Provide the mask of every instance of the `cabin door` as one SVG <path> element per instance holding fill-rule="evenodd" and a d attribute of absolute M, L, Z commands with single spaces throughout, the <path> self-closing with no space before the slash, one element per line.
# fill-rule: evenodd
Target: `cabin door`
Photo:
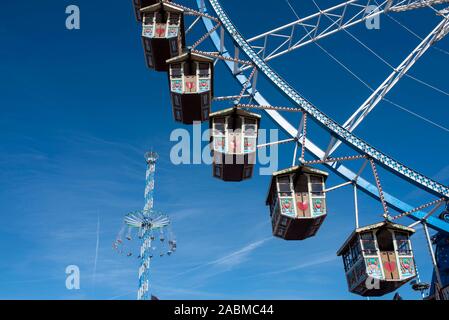
<path fill-rule="evenodd" d="M 228 152 L 232 154 L 240 154 L 241 152 L 241 134 L 238 132 L 233 131 L 229 131 L 228 133 L 228 137 L 229 147 Z M 239 164 L 243 164 L 241 163 L 236 163 Z"/>
<path fill-rule="evenodd" d="M 157 23 L 159 24 L 156 24 L 155 35 L 156 38 L 165 38 L 166 34 L 166 25 L 161 23 L 162 24 Z"/>
<path fill-rule="evenodd" d="M 399 272 L 397 266 L 395 253 L 391 251 L 386 251 L 388 252 L 381 252 L 382 263 L 386 280 L 398 280 L 399 278 Z"/>
<path fill-rule="evenodd" d="M 310 210 L 310 205 L 308 189 L 308 179 L 306 175 L 302 174 L 296 178 L 295 184 L 296 202 L 297 207 L 298 217 L 302 218 L 306 218 L 311 217 Z"/>
<path fill-rule="evenodd" d="M 312 215 L 310 215 L 309 200 L 309 194 L 307 193 L 296 193 L 296 203 L 297 207 L 298 217 L 304 218 L 308 218 Z"/>
<path fill-rule="evenodd" d="M 185 92 L 190 93 L 196 93 L 197 89 L 197 81 L 196 76 L 186 76 L 184 77 L 185 81 Z"/>

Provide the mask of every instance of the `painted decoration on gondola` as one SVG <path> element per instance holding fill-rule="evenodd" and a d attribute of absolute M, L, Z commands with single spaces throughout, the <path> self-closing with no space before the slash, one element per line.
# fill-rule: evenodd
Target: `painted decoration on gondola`
<path fill-rule="evenodd" d="M 244 140 L 244 152 L 247 153 L 251 153 L 256 151 L 256 138 L 251 138 L 245 137 Z"/>
<path fill-rule="evenodd" d="M 156 36 L 157 37 L 161 38 L 165 37 L 166 32 L 166 28 L 165 25 L 158 25 L 156 28 L 155 32 Z"/>
<path fill-rule="evenodd" d="M 319 216 L 324 214 L 325 213 L 324 204 L 324 199 L 320 198 L 312 198 L 312 212 L 313 216 Z"/>
<path fill-rule="evenodd" d="M 171 80 L 171 91 L 174 92 L 178 93 L 182 93 L 182 81 L 180 80 Z"/>
<path fill-rule="evenodd" d="M 402 277 L 411 277 L 415 275 L 415 270 L 413 258 L 409 257 L 404 257 L 406 258 L 399 258 L 400 269 Z"/>
<path fill-rule="evenodd" d="M 226 141 L 225 137 L 214 137 L 214 150 L 219 152 L 224 153 L 226 149 Z"/>
<path fill-rule="evenodd" d="M 152 38 L 154 35 L 154 27 L 151 25 L 144 25 L 143 28 L 143 36 L 145 37 Z"/>
<path fill-rule="evenodd" d="M 186 80 L 185 83 L 186 92 L 191 92 L 189 93 L 196 92 L 196 84 L 194 80 L 193 82 L 190 78 L 189 80 Z"/>
<path fill-rule="evenodd" d="M 392 273 L 396 270 L 396 263 L 393 261 L 384 261 L 383 263 L 383 267 L 387 272 Z"/>
<path fill-rule="evenodd" d="M 178 34 L 178 27 L 176 26 L 169 26 L 168 29 L 167 36 L 168 38 L 172 37 L 176 37 Z"/>
<path fill-rule="evenodd" d="M 373 278 L 382 278 L 382 271 L 380 267 L 380 263 L 378 258 L 365 258 L 366 269 L 367 275 Z"/>
<path fill-rule="evenodd" d="M 199 91 L 200 93 L 205 92 L 210 90 L 210 80 L 208 79 L 200 79 L 199 82 Z"/>
<path fill-rule="evenodd" d="M 303 200 L 305 201 L 298 201 L 297 204 L 297 208 L 301 211 L 306 211 L 309 207 L 307 200 Z"/>
<path fill-rule="evenodd" d="M 281 198 L 280 202 L 281 204 L 281 213 L 285 215 L 293 217 L 295 216 L 295 212 L 293 204 L 293 199 L 291 198 Z"/>

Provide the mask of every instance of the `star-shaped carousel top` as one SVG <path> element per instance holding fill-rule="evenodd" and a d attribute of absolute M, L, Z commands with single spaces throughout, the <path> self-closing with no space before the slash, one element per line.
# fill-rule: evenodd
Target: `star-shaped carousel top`
<path fill-rule="evenodd" d="M 144 210 L 140 211 L 129 213 L 125 216 L 124 221 L 127 225 L 135 228 L 152 229 L 158 229 L 163 228 L 169 225 L 170 221 L 168 217 L 164 214 L 153 210 Z"/>

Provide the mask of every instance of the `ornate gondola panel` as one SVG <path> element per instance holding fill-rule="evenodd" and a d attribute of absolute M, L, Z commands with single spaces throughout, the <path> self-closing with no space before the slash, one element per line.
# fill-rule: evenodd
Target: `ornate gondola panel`
<path fill-rule="evenodd" d="M 174 120 L 186 124 L 193 124 L 193 122 L 201 122 L 209 120 L 209 116 L 213 94 L 213 59 L 202 55 L 187 51 L 177 57 L 167 60 L 169 67 L 169 82 Z"/>
<path fill-rule="evenodd" d="M 257 140 L 260 121 L 260 115 L 233 108 L 232 108 L 210 114 L 211 144 L 211 148 L 213 159 L 213 176 L 226 181 L 232 181 L 237 182 L 251 178 L 253 173 L 256 159 Z"/>
<path fill-rule="evenodd" d="M 323 222 L 327 214 L 326 206 L 325 187 L 325 180 L 327 177 L 327 173 L 310 167 L 303 166 L 299 166 L 274 173 L 267 202 L 270 207 L 270 214 L 272 218 L 273 231 L 273 235 L 280 237 L 287 240 L 302 240 L 314 236 Z"/>
<path fill-rule="evenodd" d="M 184 14 L 183 10 L 168 3 L 160 2 L 145 8 L 141 10 L 142 18 L 142 42 L 147 66 L 151 69 L 158 71 L 168 71 L 168 66 L 166 62 L 169 59 L 180 55 L 185 47 Z"/>
<path fill-rule="evenodd" d="M 364 296 L 380 296 L 394 291 L 416 276 L 416 270 L 413 253 L 409 236 L 415 231 L 409 228 L 388 222 L 383 222 L 378 224 L 356 229 L 339 251 L 338 255 L 342 255 L 349 291 Z"/>

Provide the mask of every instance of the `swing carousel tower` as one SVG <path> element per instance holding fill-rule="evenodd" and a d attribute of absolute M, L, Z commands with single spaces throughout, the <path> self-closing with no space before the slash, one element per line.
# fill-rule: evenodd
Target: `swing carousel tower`
<path fill-rule="evenodd" d="M 124 218 L 124 229 L 129 229 L 125 238 L 128 241 L 133 241 L 133 232 L 140 241 L 140 248 L 138 256 L 140 263 L 138 274 L 139 276 L 139 285 L 137 297 L 138 300 L 151 300 L 150 287 L 149 283 L 150 267 L 153 259 L 157 254 L 160 258 L 166 255 L 170 256 L 176 249 L 176 243 L 171 232 L 169 230 L 170 224 L 170 220 L 168 216 L 153 209 L 153 204 L 155 184 L 155 175 L 156 163 L 159 155 L 155 152 L 146 152 L 145 159 L 147 164 L 146 175 L 146 185 L 144 194 L 145 204 L 143 210 L 129 213 Z M 120 253 L 126 253 L 126 257 L 132 257 L 133 253 L 124 242 L 121 235 L 121 231 L 113 247 Z"/>

